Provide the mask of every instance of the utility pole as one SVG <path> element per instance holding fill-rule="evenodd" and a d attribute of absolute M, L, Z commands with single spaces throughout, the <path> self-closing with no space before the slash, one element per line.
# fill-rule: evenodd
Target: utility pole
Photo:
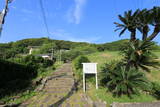
<path fill-rule="evenodd" d="M 3 25 L 5 21 L 5 18 L 7 14 L 8 10 L 8 4 L 12 2 L 12 0 L 5 0 L 5 6 L 3 10 L 2 11 L 1 13 L 0 11 L 0 36 L 1 34 Z"/>
<path fill-rule="evenodd" d="M 52 61 L 53 60 L 54 54 L 54 49 L 52 47 L 51 52 L 52 50 L 51 56 Z"/>
<path fill-rule="evenodd" d="M 61 63 L 61 48 L 60 50 L 60 65 Z"/>

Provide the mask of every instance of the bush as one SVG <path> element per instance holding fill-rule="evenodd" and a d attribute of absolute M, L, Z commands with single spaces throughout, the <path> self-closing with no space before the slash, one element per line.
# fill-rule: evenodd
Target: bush
<path fill-rule="evenodd" d="M 55 65 L 52 65 L 52 70 L 55 70 L 56 69 Z"/>
<path fill-rule="evenodd" d="M 82 76 L 83 78 L 82 73 L 82 65 L 83 67 L 82 63 L 89 62 L 90 62 L 88 58 L 86 56 L 82 56 L 82 55 L 78 57 L 73 61 L 73 65 L 75 69 L 75 72 L 74 72 L 76 76 L 78 79 L 78 80 L 82 80 Z"/>
<path fill-rule="evenodd" d="M 103 67 L 101 69 L 102 72 L 100 72 L 100 84 L 103 86 L 105 86 L 108 81 L 108 79 L 106 75 L 107 72 L 110 71 L 116 70 L 118 66 L 119 67 L 123 65 L 122 64 L 120 61 L 116 60 L 112 60 L 111 62 L 107 63 L 105 63 Z"/>
<path fill-rule="evenodd" d="M 140 91 L 138 90 L 143 90 L 144 88 L 148 88 L 148 84 L 147 84 L 148 82 L 143 73 L 138 71 L 135 69 L 133 69 L 133 68 L 127 71 L 126 72 L 126 68 L 123 66 L 116 66 L 118 67 L 114 67 L 107 71 L 105 71 L 103 72 L 104 78 L 101 80 L 103 80 L 103 84 L 108 87 L 109 91 L 110 91 L 116 96 L 126 95 L 131 96 L 132 94 L 136 94 Z"/>
<path fill-rule="evenodd" d="M 62 56 L 62 61 L 66 62 L 71 61 L 77 57 L 77 56 L 82 55 L 82 52 L 78 50 L 71 50 L 67 52 L 63 52 L 61 56 Z"/>
<path fill-rule="evenodd" d="M 158 99 L 160 99 L 160 83 L 156 82 L 152 82 L 152 87 L 151 94 Z"/>
<path fill-rule="evenodd" d="M 88 58 L 84 56 L 81 56 L 77 57 L 74 61 L 74 65 L 77 70 L 80 69 L 82 69 L 83 66 L 82 63 L 89 62 L 90 62 Z"/>
<path fill-rule="evenodd" d="M 86 46 L 84 47 L 77 47 L 69 51 L 65 52 L 62 53 L 62 61 L 64 61 L 65 62 L 74 60 L 75 58 L 81 55 L 85 55 L 90 54 L 96 52 L 97 52 L 97 48 L 92 46 Z"/>
<path fill-rule="evenodd" d="M 46 59 L 43 61 L 43 67 L 47 67 L 52 66 L 54 62 L 52 60 Z"/>
<path fill-rule="evenodd" d="M 54 60 L 44 59 L 44 58 L 37 56 L 29 55 L 27 56 L 23 58 L 22 57 L 22 62 L 20 63 L 26 64 L 26 65 L 34 67 L 36 69 L 40 68 L 41 67 L 45 67 L 45 68 L 53 65 L 55 61 Z"/>
<path fill-rule="evenodd" d="M 37 76 L 37 72 L 33 66 L 26 65 L 20 64 L 15 63 L 3 60 L 0 60 L 0 94 L 1 92 L 0 97 L 1 98 L 7 95 L 13 94 L 25 89 L 25 88 L 29 87 L 30 83 L 31 85 L 31 80 Z"/>

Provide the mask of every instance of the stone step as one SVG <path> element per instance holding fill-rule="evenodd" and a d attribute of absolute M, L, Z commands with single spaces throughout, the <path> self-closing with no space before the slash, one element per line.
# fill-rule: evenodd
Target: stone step
<path fill-rule="evenodd" d="M 51 90 L 56 89 L 71 89 L 72 87 L 71 86 L 63 87 L 57 87 L 53 86 L 55 87 L 51 86 L 47 86 L 46 88 L 45 86 L 45 90 L 48 90 L 53 89 Z"/>
<path fill-rule="evenodd" d="M 56 91 L 45 91 L 46 94 L 65 94 L 69 92 Z"/>
<path fill-rule="evenodd" d="M 70 91 L 72 89 L 48 89 L 44 91 L 47 92 L 66 92 L 66 93 Z"/>
<path fill-rule="evenodd" d="M 72 86 L 75 84 L 73 83 L 68 83 L 63 82 L 59 83 L 48 83 L 44 86 L 47 87 L 48 86 L 59 87 Z"/>

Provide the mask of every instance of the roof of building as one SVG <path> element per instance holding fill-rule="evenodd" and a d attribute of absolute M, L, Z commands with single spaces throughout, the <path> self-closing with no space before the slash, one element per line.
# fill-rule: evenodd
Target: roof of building
<path fill-rule="evenodd" d="M 39 54 L 35 56 L 42 56 L 40 57 L 45 56 L 51 56 L 51 54 L 49 53 L 45 54 Z"/>

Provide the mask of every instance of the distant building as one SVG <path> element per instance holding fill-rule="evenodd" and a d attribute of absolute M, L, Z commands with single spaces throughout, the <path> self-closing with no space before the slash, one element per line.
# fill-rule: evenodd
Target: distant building
<path fill-rule="evenodd" d="M 52 60 L 52 56 L 49 52 L 48 54 L 40 54 L 35 56 L 39 56 L 45 59 L 49 59 Z"/>
<path fill-rule="evenodd" d="M 29 49 L 29 54 L 31 55 L 34 49 L 35 50 L 39 48 L 39 46 L 30 46 L 28 47 Z"/>

